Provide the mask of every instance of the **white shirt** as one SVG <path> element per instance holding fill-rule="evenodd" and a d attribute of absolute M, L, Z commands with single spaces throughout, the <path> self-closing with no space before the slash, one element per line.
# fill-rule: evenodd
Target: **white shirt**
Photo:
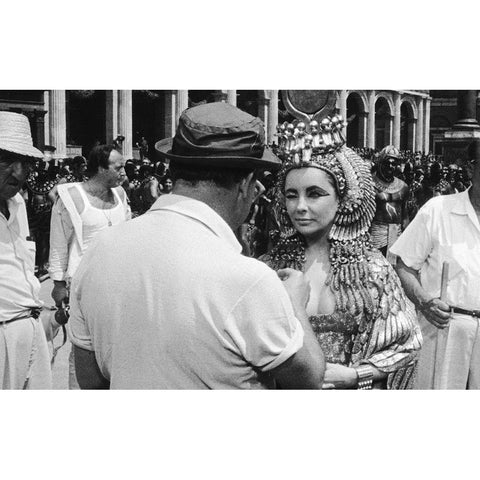
<path fill-rule="evenodd" d="M 104 210 L 91 206 L 81 183 L 68 183 L 57 186 L 59 196 L 52 210 L 50 239 L 49 274 L 51 279 L 57 281 L 68 280 L 72 278 L 86 249 L 98 233 L 109 226 L 109 224 L 115 225 L 130 219 L 130 210 L 124 190 L 120 187 L 111 189 L 118 204 L 113 208 Z M 84 210 L 79 213 L 72 199 L 70 189 L 78 189 L 84 203 Z"/>
<path fill-rule="evenodd" d="M 111 381 L 111 388 L 199 389 L 204 388 L 266 388 L 268 382 L 262 374 L 280 365 L 300 349 L 303 343 L 303 329 L 295 316 L 287 293 L 275 272 L 259 261 L 240 255 L 241 247 L 230 228 L 220 216 L 204 203 L 178 195 L 164 195 L 157 200 L 149 212 L 131 221 L 100 233 L 94 248 L 87 251 L 72 282 L 70 327 L 72 342 L 82 348 L 93 350 L 103 375 Z"/>
<path fill-rule="evenodd" d="M 404 232 L 390 250 L 394 254 L 400 256 L 407 266 L 416 270 L 420 270 L 422 287 L 431 295 L 438 298 L 440 295 L 442 266 L 444 261 L 449 261 L 449 277 L 446 300 L 448 304 L 469 309 L 480 309 L 480 297 L 479 293 L 480 277 L 480 225 L 476 214 L 470 201 L 468 191 L 455 194 L 435 197 L 428 201 L 420 210 Z"/>
<path fill-rule="evenodd" d="M 34 274 L 35 260 L 35 242 L 27 240 L 29 232 L 25 202 L 18 192 L 14 197 L 7 201 L 10 216 L 8 220 L 0 212 L 0 321 L 7 321 L 24 315 L 32 308 L 41 308 L 43 304 L 39 298 L 40 284 Z"/>

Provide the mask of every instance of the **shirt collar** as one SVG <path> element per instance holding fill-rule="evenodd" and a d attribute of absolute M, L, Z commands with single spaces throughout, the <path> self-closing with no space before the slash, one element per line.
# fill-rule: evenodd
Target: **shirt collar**
<path fill-rule="evenodd" d="M 230 227 L 221 216 L 205 203 L 188 197 L 174 194 L 169 194 L 160 196 L 150 209 L 150 211 L 166 210 L 175 212 L 194 219 L 202 223 L 216 235 L 230 245 L 236 252 L 241 253 L 242 248 Z"/>
<path fill-rule="evenodd" d="M 463 215 L 468 215 L 470 208 L 473 208 L 470 201 L 469 196 L 469 191 L 470 187 L 462 192 L 461 192 L 456 195 L 456 201 L 451 210 L 452 213 Z"/>
<path fill-rule="evenodd" d="M 7 200 L 7 207 L 9 211 L 9 218 L 7 222 L 7 224 L 11 224 L 16 217 L 18 211 L 21 203 L 22 203 L 22 198 L 19 192 L 15 196 Z"/>
<path fill-rule="evenodd" d="M 478 218 L 472 205 L 469 196 L 469 191 L 471 187 L 470 187 L 464 191 L 457 194 L 457 200 L 450 211 L 453 213 L 462 215 L 466 215 L 470 218 L 477 230 L 480 230 L 480 225 L 478 221 Z"/>

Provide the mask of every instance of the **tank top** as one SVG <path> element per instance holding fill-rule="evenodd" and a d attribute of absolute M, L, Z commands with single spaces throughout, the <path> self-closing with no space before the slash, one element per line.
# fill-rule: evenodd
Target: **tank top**
<path fill-rule="evenodd" d="M 82 253 L 85 251 L 92 240 L 99 232 L 108 227 L 122 223 L 126 220 L 125 213 L 125 208 L 121 198 L 115 189 L 112 189 L 116 203 L 114 207 L 110 209 L 102 209 L 92 206 L 82 185 L 77 186 L 84 203 L 84 208 L 80 216 L 82 221 L 83 243 Z"/>

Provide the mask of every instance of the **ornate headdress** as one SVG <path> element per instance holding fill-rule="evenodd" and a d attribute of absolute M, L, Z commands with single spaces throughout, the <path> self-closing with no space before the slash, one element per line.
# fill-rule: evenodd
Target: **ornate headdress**
<path fill-rule="evenodd" d="M 279 228 L 279 241 L 270 256 L 272 267 L 279 268 L 286 266 L 301 269 L 305 260 L 305 244 L 302 236 L 295 231 L 286 210 L 284 194 L 285 180 L 289 171 L 296 168 L 312 167 L 320 169 L 331 175 L 335 182 L 340 201 L 333 225 L 329 233 L 331 270 L 327 283 L 332 286 L 336 299 L 338 309 L 357 315 L 365 309 L 370 312 L 373 310 L 373 303 L 366 286 L 370 248 L 368 231 L 375 213 L 375 190 L 370 170 L 370 165 L 352 150 L 344 146 L 345 141 L 342 133 L 345 123 L 340 115 L 325 118 L 319 123 L 315 120 L 308 122 L 298 121 L 291 123 L 285 123 L 277 127 L 278 145 L 274 147 L 275 153 L 282 159 L 283 165 L 277 178 L 274 212 Z"/>

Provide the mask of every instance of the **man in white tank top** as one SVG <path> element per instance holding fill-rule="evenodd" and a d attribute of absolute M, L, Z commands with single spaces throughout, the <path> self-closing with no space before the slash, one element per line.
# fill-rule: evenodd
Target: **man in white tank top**
<path fill-rule="evenodd" d="M 51 227 L 50 261 L 49 273 L 54 283 L 52 298 L 58 308 L 64 308 L 69 302 L 69 283 L 77 268 L 84 253 L 97 234 L 104 229 L 123 222 L 132 218 L 126 194 L 121 185 L 125 178 L 125 161 L 122 155 L 111 145 L 101 145 L 94 148 L 90 154 L 87 167 L 90 180 L 82 183 L 69 183 L 58 186 L 58 197 L 52 212 Z M 77 382 L 70 375 L 70 382 L 71 387 Z"/>

